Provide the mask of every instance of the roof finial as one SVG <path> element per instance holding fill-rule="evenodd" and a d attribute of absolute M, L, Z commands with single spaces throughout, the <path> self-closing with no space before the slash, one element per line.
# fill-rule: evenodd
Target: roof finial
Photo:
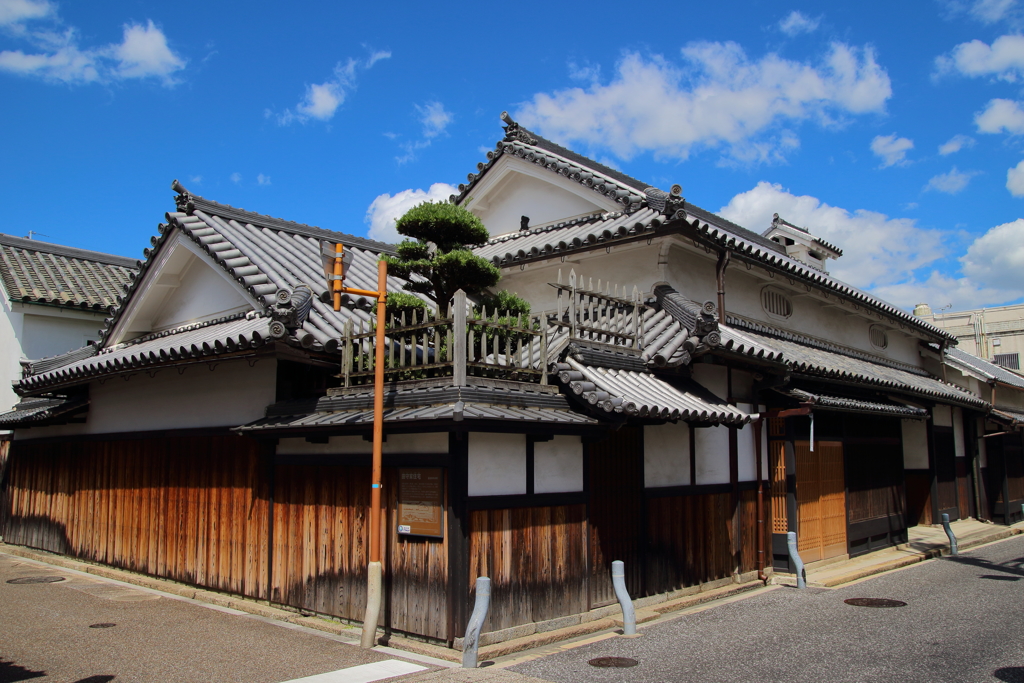
<path fill-rule="evenodd" d="M 189 191 L 176 179 L 172 181 L 171 189 L 179 194 L 174 200 L 179 211 L 191 214 L 194 210 L 194 205 L 192 201 L 193 197 Z"/>
<path fill-rule="evenodd" d="M 511 118 L 507 111 L 503 111 L 501 115 L 501 119 L 505 124 L 505 134 L 504 141 L 508 142 L 512 142 L 516 141 L 531 145 L 537 144 L 537 140 L 531 136 L 527 130 L 523 128 Z"/>

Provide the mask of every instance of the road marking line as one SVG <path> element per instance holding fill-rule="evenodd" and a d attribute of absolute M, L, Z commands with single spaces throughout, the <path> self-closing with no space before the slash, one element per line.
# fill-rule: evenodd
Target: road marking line
<path fill-rule="evenodd" d="M 367 683 L 426 670 L 426 667 L 398 660 L 386 660 L 381 662 L 355 666 L 340 670 L 283 682 L 284 683 Z"/>

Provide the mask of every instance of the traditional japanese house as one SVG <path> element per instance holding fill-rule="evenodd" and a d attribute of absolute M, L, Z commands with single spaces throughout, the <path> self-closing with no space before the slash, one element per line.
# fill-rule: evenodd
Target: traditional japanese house
<path fill-rule="evenodd" d="M 506 286 L 533 303 L 528 318 L 480 309 L 460 293 L 444 310 L 398 312 L 385 323 L 385 628 L 456 645 L 464 630 L 475 577 L 492 579 L 492 609 L 485 628 L 492 640 L 589 619 L 613 609 L 610 561 L 623 559 L 632 596 L 653 603 L 697 586 L 753 580 L 786 563 L 776 543 L 786 530 L 797 530 L 807 560 L 860 552 L 901 541 L 908 522 L 909 471 L 922 464 L 934 481 L 933 435 L 968 409 L 986 411 L 987 402 L 928 373 L 920 350 L 952 343 L 948 334 L 827 275 L 824 262 L 842 251 L 779 219 L 761 236 L 689 204 L 678 187 L 660 191 L 538 137 L 506 117 L 506 134 L 454 199 L 477 213 L 495 236 L 475 251 L 501 266 Z M 372 317 L 364 300 L 347 300 L 339 313 L 326 304 L 319 240 L 342 243 L 355 254 L 351 285 L 372 289 L 373 262 L 392 247 L 219 205 L 177 186 L 176 211 L 169 214 L 96 345 L 31 367 L 15 388 L 27 399 L 79 403 L 77 413 L 29 424 L 7 415 L 17 427 L 6 493 L 4 539 L 355 621 L 363 617 L 370 471 Z"/>

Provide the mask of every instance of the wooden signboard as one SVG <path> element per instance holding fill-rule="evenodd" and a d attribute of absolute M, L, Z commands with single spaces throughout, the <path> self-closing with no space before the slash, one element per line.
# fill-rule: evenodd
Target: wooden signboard
<path fill-rule="evenodd" d="M 444 476 L 442 468 L 399 468 L 398 516 L 398 534 L 442 538 L 444 534 Z"/>

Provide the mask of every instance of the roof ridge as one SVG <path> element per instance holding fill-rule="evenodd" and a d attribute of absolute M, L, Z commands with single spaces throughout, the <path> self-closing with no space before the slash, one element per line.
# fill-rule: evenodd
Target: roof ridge
<path fill-rule="evenodd" d="M 275 217 L 217 202 L 191 193 L 175 180 L 171 187 L 179 194 L 174 198 L 179 210 L 190 215 L 198 210 L 225 218 L 301 235 L 336 240 L 349 245 L 376 252 L 397 253 L 395 245 L 332 230 Z"/>
<path fill-rule="evenodd" d="M 52 254 L 77 259 L 134 269 L 138 269 L 138 259 L 110 254 L 31 239 L 18 237 L 0 232 L 0 245 L 8 246 L 32 251 Z"/>

